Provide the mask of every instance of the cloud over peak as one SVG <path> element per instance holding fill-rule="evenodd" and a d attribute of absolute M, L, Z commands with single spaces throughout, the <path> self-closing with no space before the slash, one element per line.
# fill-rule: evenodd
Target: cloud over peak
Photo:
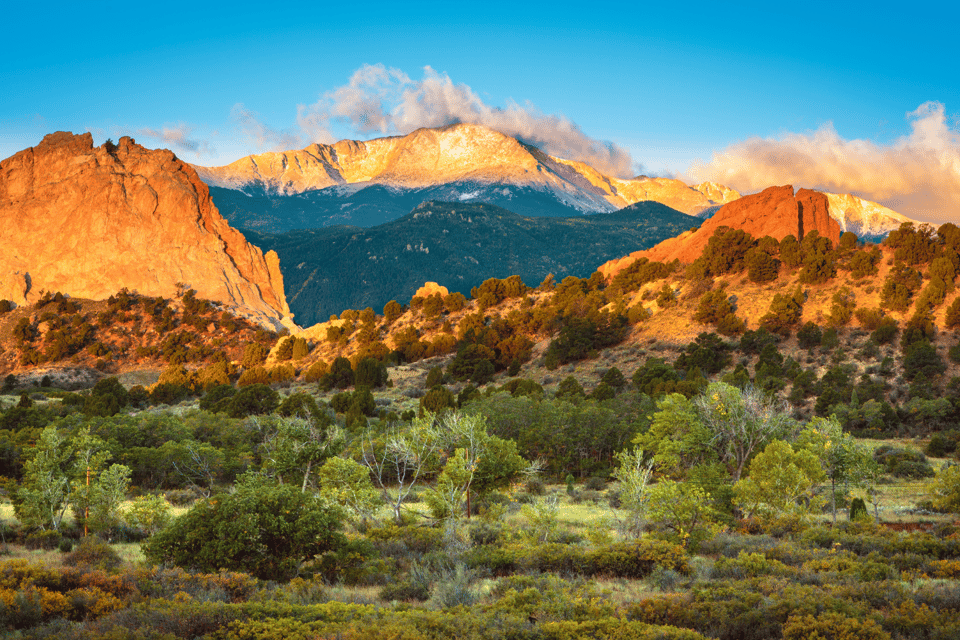
<path fill-rule="evenodd" d="M 906 114 L 912 132 L 886 145 L 867 140 L 847 140 L 841 137 L 830 122 L 809 134 L 789 133 L 778 139 L 753 138 L 731 145 L 722 151 L 714 153 L 710 162 L 693 164 L 688 172 L 694 181 L 711 181 L 721 183 L 745 193 L 755 192 L 771 185 L 791 184 L 836 193 L 849 193 L 878 202 L 913 218 L 936 222 L 960 220 L 960 133 L 956 120 L 949 122 L 944 103 L 931 101 Z"/>
<path fill-rule="evenodd" d="M 378 64 L 366 64 L 356 70 L 346 84 L 323 94 L 315 104 L 298 106 L 296 131 L 278 132 L 262 124 L 256 116 L 240 105 L 234 108 L 233 117 L 245 132 L 259 147 L 277 150 L 305 146 L 313 142 L 330 143 L 336 139 L 331 130 L 334 126 L 345 127 L 359 136 L 382 135 L 404 135 L 420 128 L 434 128 L 457 123 L 466 123 L 482 125 L 536 146 L 551 155 L 586 162 L 604 173 L 620 177 L 631 177 L 642 168 L 635 166 L 628 151 L 611 142 L 598 140 L 585 134 L 578 125 L 562 115 L 544 114 L 528 101 L 523 106 L 511 100 L 504 108 L 488 105 L 467 85 L 454 83 L 448 75 L 425 66 L 422 79 L 414 80 L 401 70 Z"/>

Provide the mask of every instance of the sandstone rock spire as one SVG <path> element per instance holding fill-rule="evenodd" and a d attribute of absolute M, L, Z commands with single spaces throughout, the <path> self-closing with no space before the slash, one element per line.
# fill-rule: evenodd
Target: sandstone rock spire
<path fill-rule="evenodd" d="M 167 150 L 148 150 L 124 136 L 115 147 L 93 147 L 92 135 L 61 132 L 47 135 L 41 143 L 0 162 L 0 271 L 0 297 L 22 304 L 34 301 L 43 290 L 96 299 L 105 298 L 124 287 L 145 295 L 173 297 L 179 283 L 195 289 L 199 297 L 221 302 L 254 321 L 275 328 L 292 323 L 275 254 L 266 256 L 224 220 L 211 200 L 208 189 L 191 166 Z"/>
<path fill-rule="evenodd" d="M 723 226 L 746 231 L 757 239 L 768 235 L 780 241 L 789 234 L 799 239 L 815 230 L 822 236 L 829 238 L 837 246 L 842 231 L 838 223 L 830 215 L 828 198 L 824 193 L 801 188 L 795 195 L 793 185 L 770 187 L 759 193 L 745 196 L 722 207 L 698 229 L 664 241 L 649 250 L 636 252 L 624 258 L 608 262 L 598 269 L 609 278 L 642 256 L 657 261 L 670 261 L 677 259 L 683 263 L 691 263 L 700 255 L 717 228 Z"/>

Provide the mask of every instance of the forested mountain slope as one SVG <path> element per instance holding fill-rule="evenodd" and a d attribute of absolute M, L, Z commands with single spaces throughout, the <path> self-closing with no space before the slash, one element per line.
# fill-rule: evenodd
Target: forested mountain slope
<path fill-rule="evenodd" d="M 655 202 L 642 202 L 612 213 L 560 218 L 525 217 L 495 206 L 478 203 L 427 202 L 400 219 L 373 228 L 331 227 L 273 235 L 244 230 L 251 242 L 264 249 L 278 252 L 289 303 L 299 325 L 307 327 L 347 308 L 361 309 L 368 306 L 379 309 L 391 299 L 409 300 L 420 285 L 429 280 L 465 294 L 488 278 L 519 275 L 524 282 L 536 284 L 552 273 L 558 281 L 569 275 L 588 277 L 600 263 L 697 227 L 701 221 Z"/>

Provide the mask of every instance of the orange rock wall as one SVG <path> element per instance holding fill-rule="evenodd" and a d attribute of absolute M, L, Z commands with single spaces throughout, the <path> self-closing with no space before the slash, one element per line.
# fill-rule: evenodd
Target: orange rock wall
<path fill-rule="evenodd" d="M 223 219 L 210 198 L 209 192 L 192 167 L 167 150 L 147 150 L 125 136 L 114 151 L 93 146 L 92 135 L 60 132 L 46 136 L 39 145 L 20 152 L 0 163 L 0 281 L 0 297 L 22 304 L 34 301 L 42 291 L 59 291 L 72 296 L 103 299 L 125 287 L 145 295 L 173 297 L 180 282 L 195 289 L 200 297 L 221 302 L 260 323 L 280 327 L 282 322 L 292 324 L 275 255 L 266 257 Z"/>
<path fill-rule="evenodd" d="M 815 230 L 822 236 L 828 237 L 836 245 L 841 234 L 840 226 L 829 214 L 829 203 L 825 194 L 807 189 L 801 189 L 795 193 L 791 185 L 768 188 L 759 193 L 742 197 L 723 206 L 698 229 L 664 241 L 650 249 L 633 253 L 623 258 L 606 263 L 598 269 L 607 277 L 611 277 L 641 257 L 657 261 L 670 261 L 677 259 L 683 263 L 693 262 L 701 253 L 716 230 L 722 226 L 744 230 L 756 238 L 770 236 L 780 240 L 789 235 L 793 235 L 799 239 Z"/>

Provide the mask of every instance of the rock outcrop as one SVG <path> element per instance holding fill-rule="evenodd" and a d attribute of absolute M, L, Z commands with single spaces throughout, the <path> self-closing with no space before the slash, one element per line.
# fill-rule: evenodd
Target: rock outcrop
<path fill-rule="evenodd" d="M 636 252 L 618 260 L 611 261 L 601 266 L 599 270 L 606 276 L 612 276 L 642 256 L 657 261 L 670 261 L 677 259 L 683 263 L 690 263 L 699 257 L 710 238 L 719 227 L 723 226 L 746 231 L 756 238 L 768 236 L 781 240 L 789 234 L 799 239 L 815 230 L 822 236 L 827 237 L 836 245 L 842 232 L 839 224 L 831 217 L 827 195 L 816 191 L 801 189 L 795 193 L 792 185 L 766 188 L 760 193 L 746 196 L 725 205 L 698 229 L 664 241 L 649 250 Z"/>
<path fill-rule="evenodd" d="M 415 292 L 414 297 L 418 297 L 425 298 L 434 295 L 439 294 L 444 297 L 450 294 L 447 287 L 440 285 L 435 282 L 428 281 Z"/>
<path fill-rule="evenodd" d="M 278 257 L 264 254 L 222 218 L 194 169 L 167 150 L 147 150 L 126 136 L 114 147 L 93 147 L 92 135 L 60 132 L 46 136 L 41 143 L 0 162 L 0 290 L 0 296 L 21 304 L 32 302 L 44 291 L 59 291 L 72 296 L 103 299 L 125 287 L 145 295 L 174 297 L 180 284 L 195 289 L 200 297 L 220 302 L 258 323 L 276 328 L 293 323 L 284 295 Z"/>

